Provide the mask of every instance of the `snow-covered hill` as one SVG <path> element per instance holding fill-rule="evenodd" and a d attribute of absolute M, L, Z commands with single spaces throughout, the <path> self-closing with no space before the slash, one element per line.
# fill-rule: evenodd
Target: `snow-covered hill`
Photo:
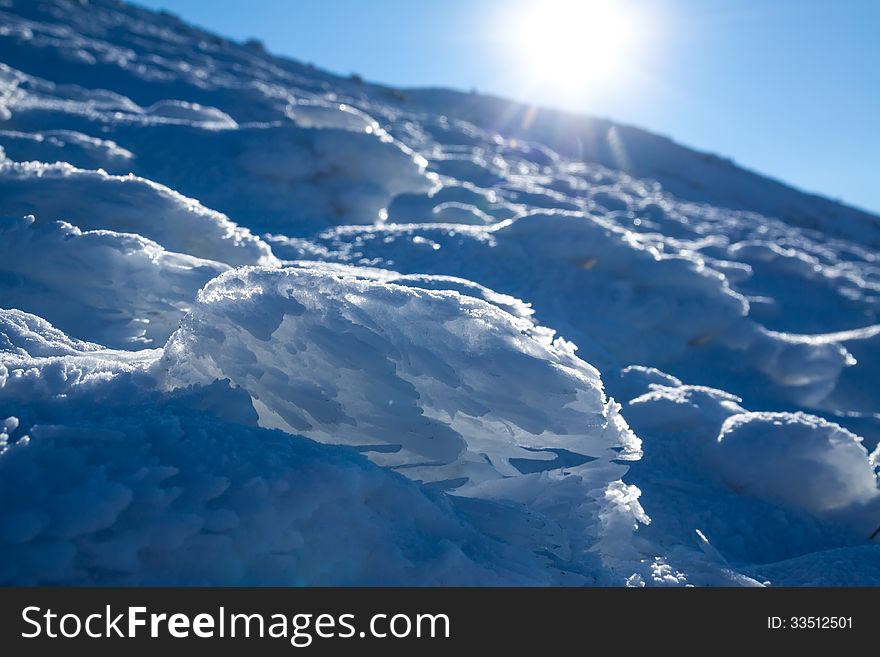
<path fill-rule="evenodd" d="M 633 127 L 449 90 L 398 90 L 340 77 L 201 31 L 171 16 L 108 0 L 1 0 L 0 13 L 0 584 L 601 584 L 880 584 L 880 447 L 880 218 L 797 190 Z"/>

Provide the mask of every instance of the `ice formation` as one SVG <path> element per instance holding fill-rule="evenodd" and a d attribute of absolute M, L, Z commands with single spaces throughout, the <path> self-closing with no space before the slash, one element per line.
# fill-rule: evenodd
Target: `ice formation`
<path fill-rule="evenodd" d="M 248 230 L 238 227 L 225 216 L 154 182 L 134 176 L 114 176 L 102 171 L 79 170 L 66 163 L 48 164 L 36 162 L 18 163 L 0 161 L 0 190 L 3 212 L 10 216 L 33 214 L 42 221 L 55 220 L 67 221 L 84 230 L 102 229 L 141 235 L 158 243 L 166 249 L 233 265 L 256 264 L 273 264 L 275 260 L 268 246 Z"/>
<path fill-rule="evenodd" d="M 337 76 L 207 33 L 170 16 L 107 0 L 6 1 L 0 5 L 0 584 L 212 584 L 843 585 L 880 583 L 879 446 L 880 218 L 797 190 L 633 127 L 444 90 L 397 90 Z"/>
<path fill-rule="evenodd" d="M 370 463 L 351 449 L 318 444 L 289 434 L 257 428 L 248 397 L 219 384 L 176 395 L 158 395 L 143 371 L 159 354 L 139 351 L 141 359 L 71 340 L 38 318 L 14 311 L 1 311 L 0 320 L 6 364 L 2 406 L 19 406 L 21 415 L 6 417 L 0 437 L 0 493 L 4 504 L 0 520 L 0 581 L 28 584 L 389 584 L 452 584 L 551 583 L 534 554 L 490 538 L 477 531 L 450 502 Z"/>
<path fill-rule="evenodd" d="M 138 235 L 124 234 L 106 230 L 83 231 L 65 222 L 36 222 L 32 215 L 22 218 L 7 218 L 0 224 L 0 289 L 6 304 L 41 316 L 69 334 L 81 336 L 112 347 L 133 347 L 162 346 L 188 311 L 198 290 L 213 278 L 228 269 L 227 265 L 164 250 L 158 244 Z M 35 254 L 53 264 L 48 267 L 34 267 Z M 75 287 L 69 284 L 72 279 L 79 281 Z"/>

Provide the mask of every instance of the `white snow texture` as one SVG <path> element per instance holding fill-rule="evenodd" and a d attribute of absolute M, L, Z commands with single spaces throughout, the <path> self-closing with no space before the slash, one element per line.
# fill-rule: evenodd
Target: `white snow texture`
<path fill-rule="evenodd" d="M 175 18 L 109 0 L 0 3 L 0 584 L 519 585 L 880 585 L 880 398 L 876 384 L 880 370 L 880 217 L 798 191 L 642 130 L 472 94 L 441 90 L 397 90 L 338 76 L 203 32 Z"/>

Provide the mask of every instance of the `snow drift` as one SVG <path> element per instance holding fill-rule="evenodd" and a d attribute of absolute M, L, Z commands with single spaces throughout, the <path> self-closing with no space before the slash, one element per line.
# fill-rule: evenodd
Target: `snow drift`
<path fill-rule="evenodd" d="M 447 501 L 373 465 L 353 451 L 254 427 L 249 400 L 221 384 L 176 395 L 159 395 L 144 370 L 159 354 L 140 351 L 140 359 L 68 338 L 40 319 L 15 311 L 0 311 L 1 347 L 5 364 L 0 379 L 0 409 L 20 408 L 19 416 L 5 416 L 0 434 L 0 556 L 0 583 L 9 584 L 367 584 L 451 584 L 548 583 L 535 555 L 505 545 L 478 532 Z M 342 529 L 359 540 L 339 541 Z"/>
<path fill-rule="evenodd" d="M 8 0 L 0 13 L 0 584 L 536 584 L 540 585 L 873 584 L 880 582 L 877 470 L 880 460 L 880 262 L 880 218 L 788 187 L 638 129 L 493 98 L 444 90 L 398 90 L 340 77 L 115 0 Z"/>
<path fill-rule="evenodd" d="M 104 230 L 84 231 L 65 222 L 38 223 L 32 215 L 21 219 L 8 219 L 0 223 L 0 290 L 7 304 L 45 318 L 71 335 L 113 347 L 136 347 L 162 346 L 182 319 L 199 289 L 208 281 L 228 268 L 222 264 L 166 251 L 157 244 L 140 236 Z M 33 257 L 36 253 L 54 264 L 50 267 L 34 267 Z M 72 277 L 81 284 L 72 288 L 68 285 Z"/>
<path fill-rule="evenodd" d="M 37 215 L 41 220 L 66 220 L 85 230 L 101 229 L 140 234 L 170 250 L 233 265 L 252 264 L 269 264 L 275 262 L 268 245 L 245 229 L 238 227 L 222 214 L 205 208 L 197 201 L 185 197 L 161 185 L 133 176 L 112 176 L 102 171 L 79 170 L 67 164 L 15 163 L 0 161 L 0 211 L 11 216 Z"/>
<path fill-rule="evenodd" d="M 575 357 L 571 346 L 550 333 L 487 302 L 452 291 L 420 289 L 323 268 L 257 269 L 249 267 L 220 276 L 199 292 L 197 305 L 170 340 L 156 368 L 167 388 L 227 380 L 250 394 L 262 426 L 276 428 L 324 442 L 356 445 L 375 461 L 425 483 L 466 496 L 523 503 L 525 496 L 553 498 L 561 488 L 567 497 L 575 490 L 575 508 L 553 509 L 552 520 L 563 527 L 562 548 L 573 561 L 605 532 L 599 521 L 634 527 L 641 513 L 634 498 L 623 511 L 612 504 L 626 469 L 620 461 L 638 457 L 638 442 L 618 413 L 616 403 L 605 398 L 597 371 Z"/>

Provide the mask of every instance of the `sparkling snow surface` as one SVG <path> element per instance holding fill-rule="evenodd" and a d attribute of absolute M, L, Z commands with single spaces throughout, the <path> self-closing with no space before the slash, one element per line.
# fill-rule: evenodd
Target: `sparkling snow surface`
<path fill-rule="evenodd" d="M 793 189 L 635 128 L 448 90 L 396 90 L 336 76 L 203 32 L 174 18 L 105 0 L 88 2 L 4 0 L 0 4 L 0 584 L 173 584 L 880 585 L 880 322 L 880 218 Z"/>

